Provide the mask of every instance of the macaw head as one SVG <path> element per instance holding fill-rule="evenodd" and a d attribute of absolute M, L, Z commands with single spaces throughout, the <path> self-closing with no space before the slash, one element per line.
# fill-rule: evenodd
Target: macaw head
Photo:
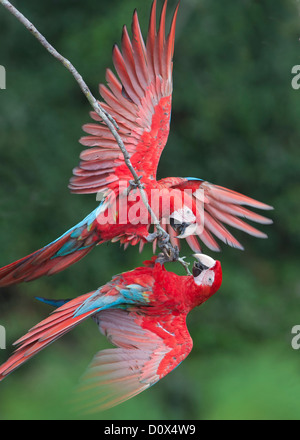
<path fill-rule="evenodd" d="M 191 208 L 185 205 L 183 207 L 176 210 L 170 215 L 170 224 L 174 230 L 178 233 L 177 238 L 185 238 L 196 233 L 196 230 L 198 226 L 196 216 L 193 212 Z"/>
<path fill-rule="evenodd" d="M 195 286 L 193 295 L 197 306 L 205 301 L 211 296 L 220 288 L 222 281 L 222 271 L 220 262 L 204 254 L 193 254 L 196 259 L 194 263 L 192 271 L 193 276 L 194 288 Z"/>

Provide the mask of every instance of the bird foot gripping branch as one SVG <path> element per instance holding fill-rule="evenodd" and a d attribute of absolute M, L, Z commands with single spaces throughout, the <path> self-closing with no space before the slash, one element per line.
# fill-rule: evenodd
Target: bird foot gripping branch
<path fill-rule="evenodd" d="M 147 236 L 146 240 L 150 243 L 157 239 L 158 245 L 162 252 L 159 253 L 156 261 L 162 264 L 169 262 L 175 262 L 177 261 L 183 265 L 188 275 L 192 275 L 188 268 L 189 264 L 188 262 L 184 261 L 184 257 L 180 257 L 180 252 L 178 246 L 173 246 L 170 241 L 170 237 L 168 233 L 160 226 L 159 226 L 157 230 Z"/>
<path fill-rule="evenodd" d="M 170 248 L 165 247 L 162 252 L 158 254 L 156 261 L 157 262 L 163 265 L 164 264 L 168 262 L 174 262 L 178 261 L 184 268 L 187 274 L 187 275 L 191 275 L 189 268 L 190 263 L 185 261 L 185 257 L 180 257 L 179 250 L 177 246 L 172 247 L 172 244 Z"/>
<path fill-rule="evenodd" d="M 170 243 L 170 239 L 169 235 L 163 228 L 156 224 L 157 230 L 152 233 L 149 234 L 146 238 L 146 240 L 150 243 L 157 239 L 159 243 L 159 247 L 161 248 L 169 243 Z"/>
<path fill-rule="evenodd" d="M 166 243 L 161 249 L 162 249 L 162 253 L 161 251 L 158 255 L 157 261 L 163 264 L 167 262 L 171 262 L 178 261 L 180 258 L 179 248 L 176 246 L 173 247 L 170 243 Z"/>

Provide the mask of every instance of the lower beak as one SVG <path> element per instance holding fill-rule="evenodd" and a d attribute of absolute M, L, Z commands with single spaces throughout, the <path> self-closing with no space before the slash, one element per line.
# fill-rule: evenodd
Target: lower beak
<path fill-rule="evenodd" d="M 187 226 L 183 229 L 180 231 L 180 235 L 177 236 L 177 238 L 183 239 L 191 235 L 197 234 L 196 233 L 197 225 L 198 224 L 194 223 Z"/>

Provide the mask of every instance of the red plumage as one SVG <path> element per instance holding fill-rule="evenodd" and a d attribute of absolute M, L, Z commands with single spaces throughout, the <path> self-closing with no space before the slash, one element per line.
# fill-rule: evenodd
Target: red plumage
<path fill-rule="evenodd" d="M 58 308 L 47 318 L 39 323 L 15 343 L 18 347 L 15 352 L 0 368 L 0 381 L 38 352 L 69 331 L 91 315 L 96 322 L 100 330 L 117 348 L 100 351 L 95 357 L 85 377 L 81 387 L 83 399 L 87 401 L 89 408 L 99 410 L 108 408 L 122 402 L 148 388 L 174 369 L 192 350 L 192 340 L 186 326 L 186 316 L 193 308 L 202 304 L 220 288 L 222 280 L 222 272 L 220 263 L 205 255 L 197 254 L 192 276 L 180 276 L 168 271 L 154 258 L 135 270 L 115 276 L 112 281 L 92 292 L 66 302 Z"/>

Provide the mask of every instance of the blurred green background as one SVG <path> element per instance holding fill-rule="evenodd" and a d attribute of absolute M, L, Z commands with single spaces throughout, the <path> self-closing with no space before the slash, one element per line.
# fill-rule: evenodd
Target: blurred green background
<path fill-rule="evenodd" d="M 300 63 L 299 20 L 299 3 L 295 1 L 251 0 L 236 1 L 182 0 L 179 11 L 174 62 L 174 88 L 171 133 L 160 163 L 158 177 L 175 176 L 196 176 L 239 191 L 274 206 L 276 211 L 269 212 L 275 225 L 261 228 L 270 235 L 268 240 L 259 240 L 242 233 L 235 233 L 247 250 L 243 252 L 222 246 L 221 260 L 225 277 L 220 291 L 199 309 L 193 310 L 188 319 L 188 326 L 194 342 L 193 351 L 181 366 L 148 391 L 113 409 L 89 417 L 108 420 L 123 419 L 300 419 L 300 352 L 291 348 L 291 328 L 300 322 L 299 237 L 300 209 L 300 154 L 300 92 L 291 87 L 292 67 Z M 5 265 L 39 248 L 56 238 L 87 215 L 96 206 L 95 195 L 71 195 L 66 187 L 80 152 L 81 125 L 89 121 L 89 104 L 68 71 L 48 54 L 19 22 L 1 6 L 0 11 L 0 64 L 7 68 L 7 89 L 0 92 L 0 266 Z M 133 9 L 137 6 L 144 36 L 147 29 L 151 1 L 123 0 L 98 1 L 94 0 L 53 0 L 49 2 L 28 0 L 14 2 L 60 52 L 72 61 L 97 96 L 98 83 L 104 81 L 105 67 L 112 67 L 111 50 L 114 42 L 119 42 L 123 23 L 130 26 Z M 1 383 L 0 400 L 0 419 L 79 419 L 85 416 L 72 413 L 69 401 L 80 378 L 96 351 L 110 345 L 89 320 L 32 359 Z M 55 276 L 0 290 L 0 322 L 7 330 L 7 350 L 0 350 L 0 361 L 4 362 L 12 351 L 11 344 L 50 312 L 49 307 L 36 301 L 34 295 L 52 298 L 74 297 L 94 289 L 108 281 L 114 274 L 134 268 L 151 255 L 150 245 L 139 255 L 137 246 L 123 253 L 118 244 L 105 244 L 97 248 L 78 264 Z M 169 0 L 168 16 L 170 20 L 177 1 Z M 173 263 L 171 269 L 181 273 L 182 268 Z M 184 246 L 182 255 L 191 255 L 191 251 Z"/>

